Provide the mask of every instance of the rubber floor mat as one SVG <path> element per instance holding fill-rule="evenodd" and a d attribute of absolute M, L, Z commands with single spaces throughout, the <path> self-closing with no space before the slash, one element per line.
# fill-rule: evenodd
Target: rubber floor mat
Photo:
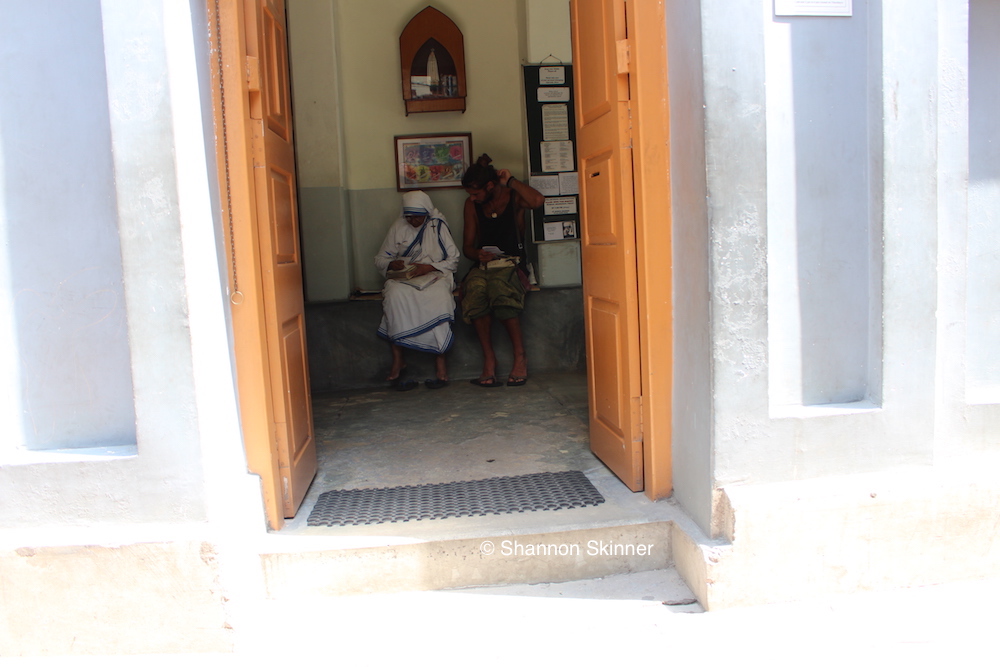
<path fill-rule="evenodd" d="M 581 471 L 577 471 L 539 473 L 470 481 L 381 488 L 334 490 L 322 493 L 307 520 L 308 526 L 336 526 L 361 525 L 418 520 L 574 508 L 601 504 L 606 500 Z"/>

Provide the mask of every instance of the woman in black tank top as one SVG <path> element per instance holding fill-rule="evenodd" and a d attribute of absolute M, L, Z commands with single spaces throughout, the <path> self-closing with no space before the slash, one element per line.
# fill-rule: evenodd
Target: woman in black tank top
<path fill-rule="evenodd" d="M 523 238 L 525 230 L 524 211 L 543 206 L 544 198 L 537 190 L 512 177 L 509 170 L 493 168 L 488 155 L 483 154 L 464 176 L 463 185 L 469 195 L 465 205 L 464 220 L 463 254 L 478 264 L 468 273 L 463 286 L 463 318 L 474 325 L 483 350 L 484 362 L 480 377 L 471 381 L 481 387 L 498 387 L 504 384 L 496 378 L 496 358 L 492 344 L 491 327 L 494 316 L 503 324 L 511 340 L 514 359 L 506 384 L 510 386 L 521 386 L 527 381 L 527 362 L 518 314 L 523 310 L 525 286 L 520 279 L 526 263 Z"/>

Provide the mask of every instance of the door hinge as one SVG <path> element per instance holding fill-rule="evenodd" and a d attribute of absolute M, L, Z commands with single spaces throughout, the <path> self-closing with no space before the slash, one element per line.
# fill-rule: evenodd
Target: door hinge
<path fill-rule="evenodd" d="M 266 165 L 265 154 L 265 133 L 263 121 L 252 115 L 250 124 L 252 138 L 251 145 L 251 149 L 253 164 L 255 168 L 263 167 Z M 279 442 L 280 442 L 280 436 L 276 436 Z"/>
<path fill-rule="evenodd" d="M 255 56 L 246 56 L 246 78 L 249 92 L 260 92 L 260 74 L 259 59 Z"/>
<path fill-rule="evenodd" d="M 633 409 L 632 420 L 632 441 L 639 443 L 643 442 L 644 433 L 643 414 L 643 396 L 632 397 L 632 405 Z"/>
<path fill-rule="evenodd" d="M 249 98 L 249 111 L 251 119 L 260 119 L 262 115 L 261 82 L 260 62 L 257 56 L 246 56 L 246 79 Z"/>
<path fill-rule="evenodd" d="M 630 65 L 630 44 L 628 39 L 624 39 L 616 41 L 617 53 L 617 74 L 628 74 Z"/>

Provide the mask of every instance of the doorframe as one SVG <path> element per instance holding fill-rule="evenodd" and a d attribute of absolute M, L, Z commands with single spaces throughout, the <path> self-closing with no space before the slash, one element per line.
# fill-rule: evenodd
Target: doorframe
<path fill-rule="evenodd" d="M 653 500 L 672 495 L 673 311 L 672 216 L 670 182 L 668 59 L 665 0 L 626 0 L 626 21 L 629 46 L 629 69 L 631 94 L 633 172 L 638 286 L 640 358 L 642 399 L 644 493 Z"/>
<path fill-rule="evenodd" d="M 644 493 L 653 500 L 672 495 L 671 435 L 673 358 L 672 232 L 671 225 L 666 20 L 664 0 L 625 0 L 630 54 L 629 66 L 633 121 L 633 162 L 642 400 Z M 248 101 L 243 97 L 240 79 L 246 67 L 238 59 L 244 38 L 241 0 L 218 0 L 207 5 L 212 43 L 212 101 L 216 132 L 216 151 L 223 224 L 228 226 L 225 252 L 231 280 L 229 291 L 240 303 L 231 302 L 240 414 L 249 471 L 261 477 L 263 499 L 269 526 L 276 530 L 283 525 L 280 481 L 271 411 L 260 267 L 256 236 L 257 222 L 253 196 L 253 168 L 249 129 L 240 121 Z"/>

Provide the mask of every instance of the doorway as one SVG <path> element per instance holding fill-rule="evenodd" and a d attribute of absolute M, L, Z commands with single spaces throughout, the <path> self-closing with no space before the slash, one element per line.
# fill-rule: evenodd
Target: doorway
<path fill-rule="evenodd" d="M 662 446 L 650 447 L 651 441 L 649 437 L 651 432 L 647 431 L 644 452 L 645 475 L 655 482 L 652 484 L 647 483 L 646 490 L 650 497 L 661 497 L 669 494 L 669 437 L 661 439 Z M 665 433 L 669 434 L 669 391 L 666 394 L 662 393 L 657 394 L 657 391 L 662 389 L 663 378 L 666 377 L 666 383 L 669 390 L 669 375 L 657 374 L 659 385 L 648 374 L 648 372 L 644 372 L 641 378 L 641 382 L 644 391 L 649 389 L 651 397 L 659 397 L 660 400 L 655 401 L 648 401 L 639 405 L 638 410 L 641 415 L 643 420 L 646 425 L 657 427 L 663 432 L 665 423 L 666 429 Z M 657 140 L 655 137 L 651 140 L 647 140 L 646 145 L 650 147 L 648 151 L 642 148 L 637 149 L 635 158 L 641 167 L 643 159 L 647 159 L 646 165 L 646 169 L 640 169 L 641 173 L 637 173 L 636 182 L 641 188 L 642 178 L 651 178 L 656 176 L 656 168 L 650 167 L 655 162 L 658 166 L 662 161 L 665 153 L 664 146 L 657 146 Z M 255 470 L 258 474 L 262 474 L 265 484 L 265 499 L 266 503 L 270 487 L 272 496 L 278 497 L 286 491 L 282 489 L 281 474 L 281 461 L 275 462 L 273 461 L 269 462 L 262 459 L 267 458 L 259 455 L 258 466 L 264 471 L 263 475 L 259 470 Z M 644 350 L 644 359 L 651 361 L 658 359 L 656 351 L 662 349 L 663 336 L 660 336 L 659 346 L 652 346 L 647 342 L 651 339 L 646 339 Z M 651 198 L 648 193 L 639 192 L 640 196 L 636 198 L 636 210 L 639 211 L 644 205 L 646 208 L 643 215 L 649 215 L 650 211 L 650 206 L 649 201 L 656 198 Z M 643 254 L 640 252 L 639 291 L 639 305 L 641 306 L 644 299 L 648 300 L 650 295 L 643 290 L 642 281 L 646 279 L 642 271 Z M 252 98 L 254 93 L 253 88 L 254 83 L 253 78 L 255 71 L 259 72 L 260 62 L 247 61 L 247 70 L 250 74 L 250 94 Z M 248 374 L 241 372 L 241 397 L 245 393 L 242 384 L 244 379 L 249 378 L 253 381 L 253 373 Z M 242 3 L 232 0 L 223 0 L 222 5 L 236 7 Z M 281 522 L 279 516 L 276 520 L 273 512 L 269 512 L 269 517 L 272 521 L 272 526 Z M 238 40 L 239 25 L 233 25 L 233 34 L 229 36 Z M 649 326 L 652 321 L 648 316 L 640 321 L 640 326 Z M 260 445 L 260 450 L 267 452 L 271 451 L 269 446 Z M 658 66 L 661 75 L 666 64 L 661 61 Z M 664 181 L 656 184 L 658 189 L 662 190 L 666 181 L 664 177 Z M 659 223 L 664 219 L 669 219 L 669 215 L 665 216 L 661 215 L 656 218 Z M 263 309 L 259 309 L 257 313 L 257 319 L 264 317 Z M 248 442 L 248 457 L 252 459 L 255 457 L 250 454 L 251 450 L 250 444 Z M 655 234 L 649 233 L 646 238 L 655 238 Z M 668 344 L 666 347 L 668 358 L 670 353 L 670 347 Z M 648 158 L 643 158 L 649 155 L 657 155 L 660 157 Z M 230 210 L 236 210 L 238 204 L 233 204 Z M 620 0 L 614 0 L 619 5 L 625 6 Z M 636 224 L 641 227 L 643 223 L 637 219 Z M 350 400 L 346 400 L 345 405 L 353 405 Z M 227 30 L 223 27 L 221 32 L 225 36 Z M 247 0 L 248 3 L 255 4 L 255 0 Z M 539 385 L 539 390 L 544 385 L 540 380 Z M 222 23 L 225 24 L 225 13 L 223 13 L 223 19 Z M 240 19 L 238 12 L 234 19 Z M 474 394 L 474 396 L 479 396 L 483 393 L 480 389 L 480 394 Z M 272 391 L 272 394 L 276 395 L 280 392 Z M 362 211 L 355 210 L 354 213 L 358 214 Z M 499 412 L 511 412 L 503 410 L 496 410 Z M 272 2 L 266 2 L 265 4 L 277 4 Z M 308 338 L 313 338 L 311 331 Z M 237 62 L 236 65 L 242 65 L 242 62 Z M 665 163 L 662 165 L 665 174 Z M 654 366 L 646 366 L 647 370 Z M 666 233 L 669 238 L 669 228 Z M 669 253 L 669 243 L 666 247 Z M 666 414 L 666 421 L 662 418 Z M 285 66 L 287 74 L 287 61 Z M 662 297 L 658 302 L 663 302 Z M 650 95 L 651 99 L 656 95 Z M 659 120 L 665 120 L 665 116 Z M 223 124 L 226 118 L 222 118 Z M 236 193 L 238 197 L 243 195 Z M 662 290 L 662 284 L 658 286 Z M 662 19 L 660 25 L 662 29 Z M 643 216 L 643 220 L 648 219 Z M 640 250 L 642 250 L 640 240 Z M 649 312 L 654 312 L 655 308 Z M 662 400 L 665 395 L 666 400 Z M 644 137 L 639 136 L 640 140 Z M 257 373 L 258 378 L 261 374 Z M 650 134 L 656 134 L 651 131 Z M 245 14 L 242 19 L 246 18 Z M 529 309 L 533 306 L 529 305 Z M 663 480 L 666 480 L 665 485 Z"/>

